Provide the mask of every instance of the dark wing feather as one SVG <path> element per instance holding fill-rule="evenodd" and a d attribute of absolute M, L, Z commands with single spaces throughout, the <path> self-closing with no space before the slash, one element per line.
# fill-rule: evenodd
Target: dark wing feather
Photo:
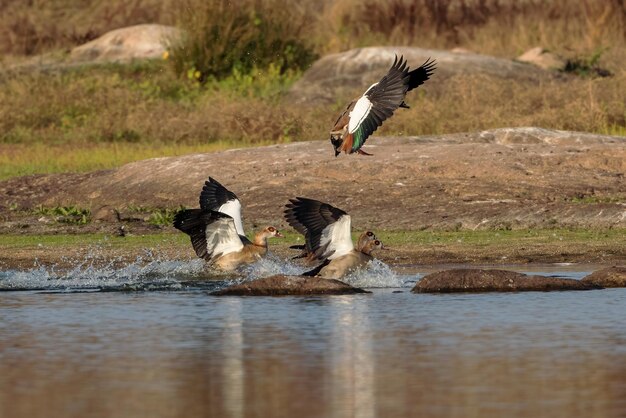
<path fill-rule="evenodd" d="M 309 271 L 303 273 L 300 275 L 311 277 L 315 276 L 320 273 L 320 271 L 330 263 L 330 260 L 326 259 L 319 265 L 313 269 Z"/>
<path fill-rule="evenodd" d="M 286 221 L 295 229 L 305 236 L 306 248 L 309 252 L 319 254 L 324 253 L 324 249 L 320 249 L 320 243 L 321 235 L 324 229 L 338 220 L 347 213 L 342 210 L 325 203 L 312 199 L 298 197 L 294 199 L 290 199 L 290 203 L 286 205 L 285 216 Z"/>
<path fill-rule="evenodd" d="M 409 78 L 408 91 L 409 91 L 414 89 L 421 85 L 430 78 L 436 68 L 436 64 L 435 60 L 429 58 L 427 61 L 418 68 L 409 72 L 410 80 Z"/>
<path fill-rule="evenodd" d="M 385 76 L 376 84 L 371 87 L 364 95 L 372 104 L 368 114 L 366 115 L 358 126 L 349 129 L 349 133 L 353 134 L 354 138 L 352 149 L 353 153 L 362 147 L 368 137 L 388 118 L 392 116 L 394 111 L 402 104 L 405 96 L 409 88 L 409 73 L 406 60 L 401 56 L 400 58 L 396 57 L 393 64 Z"/>
<path fill-rule="evenodd" d="M 173 225 L 176 228 L 190 236 L 193 247 L 198 257 L 208 260 L 211 258 L 207 251 L 206 230 L 206 226 L 213 221 L 214 212 L 208 211 L 201 209 L 191 209 L 178 212 L 175 216 Z"/>
<path fill-rule="evenodd" d="M 192 245 L 198 257 L 211 261 L 213 257 L 220 254 L 213 254 L 218 242 L 207 243 L 207 227 L 219 220 L 229 220 L 233 233 L 236 233 L 231 216 L 218 212 L 201 209 L 191 209 L 178 212 L 175 216 L 173 226 L 190 236 Z M 222 236 L 222 240 L 231 238 L 228 236 Z"/>
<path fill-rule="evenodd" d="M 238 199 L 234 193 L 227 189 L 216 180 L 209 176 L 209 180 L 205 182 L 199 200 L 201 209 L 208 210 L 218 211 L 220 207 L 229 201 Z"/>

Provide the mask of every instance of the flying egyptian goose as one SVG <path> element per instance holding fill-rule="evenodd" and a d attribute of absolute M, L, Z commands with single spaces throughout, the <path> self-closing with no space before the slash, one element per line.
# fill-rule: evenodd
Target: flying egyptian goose
<path fill-rule="evenodd" d="M 212 265 L 222 270 L 231 271 L 243 265 L 254 263 L 267 254 L 268 248 L 267 239 L 274 237 L 284 237 L 274 226 L 269 226 L 257 233 L 251 242 L 244 234 L 241 213 L 241 203 L 235 194 L 210 177 L 206 182 L 200 195 L 200 209 L 183 210 L 176 215 L 174 221 L 174 227 L 189 235 L 194 249 L 198 257 L 205 259 Z"/>
<path fill-rule="evenodd" d="M 340 279 L 351 272 L 365 265 L 373 259 L 371 251 L 384 248 L 382 243 L 376 239 L 373 233 L 370 235 L 366 232 L 360 236 L 357 248 L 354 247 L 351 236 L 351 218 L 346 212 L 330 205 L 316 200 L 299 197 L 294 199 L 290 199 L 290 203 L 286 205 L 285 218 L 290 225 L 299 232 L 305 231 L 306 249 L 316 258 L 323 261 L 321 265 L 303 275 L 317 276 L 325 278 Z"/>
<path fill-rule="evenodd" d="M 356 152 L 363 155 L 371 155 L 361 149 L 367 139 L 387 118 L 391 117 L 398 107 L 410 108 L 404 101 L 407 92 L 416 88 L 429 79 L 435 69 L 435 61 L 429 59 L 417 69 L 410 71 L 406 61 L 401 55 L 399 59 L 396 54 L 393 64 L 385 76 L 378 82 L 369 87 L 361 97 L 352 101 L 341 114 L 338 118 L 330 132 L 330 140 L 337 156 L 343 151 L 348 154 Z"/>

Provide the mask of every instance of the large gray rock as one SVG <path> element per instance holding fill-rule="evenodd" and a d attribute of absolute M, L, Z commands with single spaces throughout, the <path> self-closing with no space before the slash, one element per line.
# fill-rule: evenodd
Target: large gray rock
<path fill-rule="evenodd" d="M 611 288 L 626 287 L 626 267 L 613 266 L 611 267 L 596 271 L 582 279 L 582 282 L 600 286 L 607 288 Z"/>
<path fill-rule="evenodd" d="M 97 62 L 112 61 L 128 61 L 136 59 L 161 58 L 166 50 L 169 43 L 179 41 L 182 32 L 174 27 L 155 24 L 142 24 L 118 29 L 108 32 L 96 39 L 75 48 L 71 52 L 70 59 L 74 61 L 93 61 Z"/>
<path fill-rule="evenodd" d="M 362 289 L 356 288 L 337 280 L 315 277 L 295 276 L 275 275 L 268 277 L 259 279 L 228 287 L 218 291 L 212 292 L 211 295 L 222 296 L 275 296 L 298 295 L 342 295 L 349 294 L 370 293 Z"/>
<path fill-rule="evenodd" d="M 516 61 L 524 62 L 535 65 L 543 69 L 560 71 L 564 70 L 567 64 L 566 60 L 553 53 L 550 52 L 541 47 L 534 47 L 518 57 Z"/>
<path fill-rule="evenodd" d="M 238 195 L 243 205 L 245 226 L 252 229 L 252 224 L 281 226 L 282 213 L 289 198 L 304 196 L 326 201 L 351 212 L 354 229 L 429 229 L 576 228 L 626 228 L 623 203 L 618 198 L 623 195 L 626 166 L 626 138 L 534 128 L 504 128 L 479 132 L 431 136 L 386 138 L 373 136 L 364 148 L 374 153 L 374 157 L 346 156 L 334 157 L 329 141 L 313 141 L 172 157 L 156 158 L 130 163 L 116 169 L 96 172 L 41 175 L 0 181 L 0 206 L 8 207 L 13 204 L 25 208 L 44 206 L 80 206 L 94 210 L 107 204 L 123 211 L 125 207 L 197 207 L 199 193 L 208 177 L 213 176 Z"/>
<path fill-rule="evenodd" d="M 551 77 L 550 73 L 534 66 L 506 59 L 502 59 L 468 52 L 456 53 L 439 50 L 432 50 L 413 47 L 366 47 L 324 56 L 309 68 L 300 80 L 293 85 L 287 97 L 292 102 L 300 104 L 335 103 L 339 98 L 356 96 L 382 77 L 392 64 L 395 54 L 402 55 L 407 59 L 411 68 L 416 68 L 430 58 L 437 60 L 437 68 L 431 80 L 419 88 L 429 89 L 435 84 L 442 86 L 445 79 L 460 75 L 475 75 L 495 77 L 515 81 L 537 81 Z"/>
<path fill-rule="evenodd" d="M 578 280 L 540 276 L 530 276 L 516 272 L 504 270 L 463 269 L 441 271 L 427 275 L 419 281 L 411 291 L 417 293 L 447 293 L 470 292 L 506 292 L 529 291 L 553 291 L 576 290 L 593 290 L 601 287 L 590 283 L 584 283 Z"/>

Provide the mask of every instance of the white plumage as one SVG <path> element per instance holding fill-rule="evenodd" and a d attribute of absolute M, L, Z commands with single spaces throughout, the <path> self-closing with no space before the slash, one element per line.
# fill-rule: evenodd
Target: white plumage
<path fill-rule="evenodd" d="M 351 219 L 349 215 L 343 215 L 335 222 L 326 227 L 322 232 L 320 240 L 320 248 L 327 248 L 322 258 L 327 258 L 331 260 L 342 256 L 351 252 L 354 248 L 351 236 Z"/>
<path fill-rule="evenodd" d="M 221 218 L 207 225 L 206 230 L 207 252 L 212 255 L 213 260 L 214 259 L 229 253 L 241 251 L 244 247 L 235 226 L 234 220 L 231 218 Z"/>
<path fill-rule="evenodd" d="M 242 206 L 238 199 L 234 199 L 227 202 L 219 207 L 218 212 L 220 212 L 230 216 L 234 222 L 234 226 L 238 235 L 246 236 L 243 227 L 241 211 Z"/>
<path fill-rule="evenodd" d="M 372 107 L 371 101 L 364 95 L 357 101 L 353 109 L 349 115 L 348 133 L 354 133 L 365 119 L 369 113 Z"/>

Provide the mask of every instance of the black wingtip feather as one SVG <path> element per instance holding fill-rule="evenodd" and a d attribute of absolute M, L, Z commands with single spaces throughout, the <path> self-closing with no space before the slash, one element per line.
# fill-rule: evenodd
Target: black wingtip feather
<path fill-rule="evenodd" d="M 206 232 L 207 225 L 216 220 L 222 218 L 231 218 L 227 214 L 201 209 L 190 209 L 178 212 L 174 218 L 173 226 L 177 229 L 190 236 L 192 245 L 198 257 L 206 259 L 210 258 L 207 251 Z"/>
<path fill-rule="evenodd" d="M 326 259 L 324 262 L 315 268 L 302 274 L 302 276 L 306 276 L 311 277 L 315 276 L 320 273 L 321 270 L 330 263 L 330 260 Z"/>
<path fill-rule="evenodd" d="M 407 73 L 410 75 L 408 86 L 408 91 L 416 88 L 421 85 L 431 77 L 433 73 L 436 68 L 436 60 L 429 58 L 418 68 Z"/>
<path fill-rule="evenodd" d="M 201 209 L 217 211 L 221 206 L 229 201 L 237 199 L 237 196 L 212 177 L 208 177 L 210 178 L 206 181 L 200 194 L 199 201 Z"/>

